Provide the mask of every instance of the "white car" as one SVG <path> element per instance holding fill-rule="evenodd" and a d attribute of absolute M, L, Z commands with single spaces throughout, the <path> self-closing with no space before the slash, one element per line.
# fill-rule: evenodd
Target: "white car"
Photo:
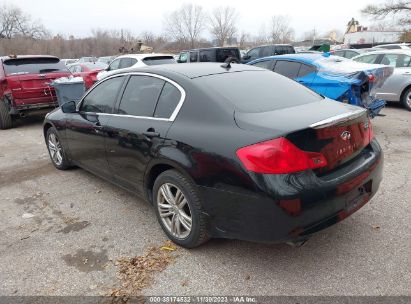
<path fill-rule="evenodd" d="M 401 102 L 402 105 L 407 109 L 411 111 L 411 50 L 401 49 L 394 50 L 382 49 L 380 51 L 368 52 L 352 58 L 352 60 L 363 63 L 388 65 L 394 67 L 394 72 L 384 83 L 381 87 L 376 89 L 376 96 L 387 101 Z"/>
<path fill-rule="evenodd" d="M 102 71 L 97 75 L 97 79 L 100 80 L 107 77 L 111 75 L 116 71 L 123 69 L 134 67 L 141 67 L 154 65 L 167 64 L 172 64 L 177 62 L 172 55 L 166 54 L 129 54 L 123 55 L 118 57 L 110 63 L 106 70 Z"/>

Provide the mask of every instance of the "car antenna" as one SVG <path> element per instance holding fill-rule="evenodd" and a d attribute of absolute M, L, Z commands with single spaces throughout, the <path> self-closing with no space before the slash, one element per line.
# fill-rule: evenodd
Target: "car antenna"
<path fill-rule="evenodd" d="M 231 64 L 228 60 L 228 62 L 221 65 L 221 67 L 222 67 L 228 70 L 231 69 Z"/>

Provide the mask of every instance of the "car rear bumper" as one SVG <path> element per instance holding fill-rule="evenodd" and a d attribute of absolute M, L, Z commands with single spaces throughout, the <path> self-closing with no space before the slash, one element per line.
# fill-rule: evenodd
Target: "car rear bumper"
<path fill-rule="evenodd" d="M 287 175 L 255 175 L 253 178 L 261 191 L 251 193 L 242 189 L 214 188 L 200 187 L 205 204 L 204 209 L 210 217 L 210 234 L 215 237 L 221 237 L 263 242 L 282 242 L 304 238 L 313 233 L 330 226 L 344 219 L 365 205 L 376 192 L 382 179 L 383 155 L 379 144 L 374 140 L 366 151 L 347 164 L 342 168 L 325 176 L 318 177 L 311 171 Z"/>

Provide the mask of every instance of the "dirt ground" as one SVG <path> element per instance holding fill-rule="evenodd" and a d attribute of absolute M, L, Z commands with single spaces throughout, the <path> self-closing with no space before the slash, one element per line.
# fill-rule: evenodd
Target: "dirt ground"
<path fill-rule="evenodd" d="M 382 112 L 387 116 L 374 118 L 374 131 L 385 152 L 384 179 L 379 191 L 372 201 L 346 220 L 313 236 L 303 247 L 295 248 L 284 245 L 258 244 L 233 240 L 213 240 L 199 248 L 192 250 L 171 247 L 161 229 L 149 204 L 110 184 L 80 169 L 59 172 L 51 165 L 42 135 L 42 119 L 29 119 L 12 130 L 0 131 L 0 295 L 106 295 L 131 286 L 136 293 L 147 295 L 232 295 L 240 294 L 259 295 L 411 295 L 411 228 L 411 194 L 411 113 L 392 104 Z"/>

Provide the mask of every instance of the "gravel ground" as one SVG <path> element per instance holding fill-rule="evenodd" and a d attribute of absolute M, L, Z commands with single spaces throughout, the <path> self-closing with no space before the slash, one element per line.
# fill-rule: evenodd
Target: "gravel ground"
<path fill-rule="evenodd" d="M 303 247 L 295 248 L 284 245 L 269 245 L 230 240 L 213 240 L 201 247 L 193 250 L 178 248 L 174 251 L 164 250 L 170 259 L 158 270 L 145 275 L 146 281 L 141 294 L 148 295 L 338 295 L 411 295 L 411 232 L 410 194 L 411 180 L 411 113 L 393 105 L 384 110 L 385 116 L 374 119 L 374 131 L 385 152 L 384 180 L 377 195 L 366 206 L 344 221 L 315 235 Z M 154 247 L 163 246 L 167 240 L 155 218 L 155 214 L 149 204 L 110 184 L 80 169 L 63 172 L 56 170 L 50 163 L 42 135 L 41 119 L 30 119 L 16 128 L 0 132 L 0 295 L 106 295 L 123 284 L 117 276 L 118 266 L 116 261 L 121 258 L 145 256 Z"/>

